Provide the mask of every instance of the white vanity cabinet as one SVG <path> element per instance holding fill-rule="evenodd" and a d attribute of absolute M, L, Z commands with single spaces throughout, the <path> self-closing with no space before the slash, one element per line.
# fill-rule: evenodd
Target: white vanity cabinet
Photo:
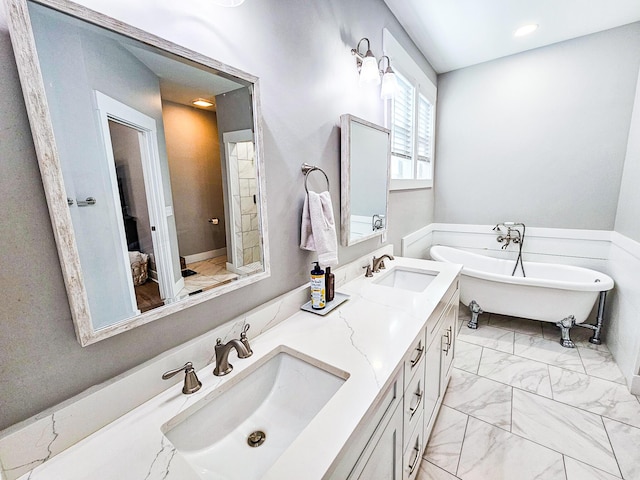
<path fill-rule="evenodd" d="M 456 278 L 439 303 L 433 313 L 426 321 L 424 327 L 410 346 L 377 408 L 365 425 L 349 442 L 349 448 L 328 478 L 334 480 L 415 480 L 424 451 L 451 374 L 455 349 L 455 338 L 458 315 L 459 293 L 459 282 Z"/>

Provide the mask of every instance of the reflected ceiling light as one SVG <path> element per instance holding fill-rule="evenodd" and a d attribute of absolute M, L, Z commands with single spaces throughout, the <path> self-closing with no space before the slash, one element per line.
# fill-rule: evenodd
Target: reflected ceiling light
<path fill-rule="evenodd" d="M 514 33 L 514 37 L 519 37 L 527 35 L 532 33 L 538 29 L 539 25 L 537 24 L 527 24 L 517 29 Z"/>
<path fill-rule="evenodd" d="M 381 99 L 385 100 L 392 99 L 394 96 L 398 86 L 397 79 L 395 74 L 391 67 L 389 56 L 383 55 L 378 63 L 379 70 L 382 75 Z M 387 67 L 384 71 L 379 67 L 386 57 L 387 61 Z"/>
<path fill-rule="evenodd" d="M 362 85 L 368 84 L 369 85 L 376 85 L 380 84 L 380 74 L 378 70 L 377 60 L 370 49 L 370 41 L 366 38 L 362 38 L 358 43 L 356 48 L 351 50 L 352 55 L 356 56 L 357 66 L 359 73 L 359 83 Z M 364 55 L 360 53 L 360 46 L 363 41 L 367 41 L 367 49 Z"/>
<path fill-rule="evenodd" d="M 214 105 L 215 104 L 211 101 L 202 98 L 198 98 L 194 100 L 193 99 L 192 104 L 201 107 L 210 107 Z"/>
<path fill-rule="evenodd" d="M 224 7 L 235 7 L 240 6 L 243 2 L 244 4 L 244 0 L 213 0 L 213 4 Z"/>

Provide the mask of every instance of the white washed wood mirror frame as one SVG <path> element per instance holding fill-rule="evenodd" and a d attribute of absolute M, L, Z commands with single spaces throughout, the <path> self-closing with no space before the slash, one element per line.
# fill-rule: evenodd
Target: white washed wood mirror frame
<path fill-rule="evenodd" d="M 88 345 L 261 280 L 270 275 L 260 97 L 257 77 L 66 0 L 4 0 L 10 32 L 63 274 L 77 337 L 82 346 Z M 229 243 L 233 234 L 236 250 L 241 237 L 229 227 L 246 224 L 253 230 L 244 235 L 252 241 L 243 265 L 241 255 L 230 256 L 224 267 L 229 276 L 192 291 L 184 288 L 182 254 L 178 248 L 176 180 L 169 174 L 168 145 L 164 108 L 166 91 L 174 95 L 166 103 L 178 102 L 177 95 L 195 95 L 204 84 L 208 88 L 207 95 L 219 102 L 216 115 L 218 138 L 209 138 L 219 149 L 220 190 L 218 203 L 225 229 L 217 234 Z M 50 27 L 51 35 L 63 35 L 76 28 L 80 36 L 97 31 L 113 47 L 155 78 L 157 95 L 148 95 L 160 110 L 159 117 L 154 118 L 105 92 L 109 87 L 104 68 L 96 81 L 102 88 L 94 87 L 83 97 L 78 91 L 60 92 L 54 89 L 65 80 L 44 78 L 44 67 L 78 77 L 90 75 L 64 62 L 61 49 L 54 55 L 37 56 L 46 34 L 34 35 L 34 22 L 42 23 L 51 16 L 64 23 L 64 28 Z M 129 254 L 132 244 L 123 219 L 128 213 L 120 178 L 115 173 L 112 123 L 130 128 L 139 155 L 157 159 L 150 163 L 140 162 L 143 207 L 152 259 L 148 281 L 157 282 L 162 301 L 145 312 L 138 307 Z M 230 158 L 245 162 L 252 171 L 240 187 L 228 188 Z M 109 239 L 110 254 L 101 258 L 97 248 L 92 247 L 87 232 Z M 106 47 L 99 56 L 75 51 L 74 61 L 90 64 L 111 56 Z M 80 180 L 92 179 L 104 188 L 94 202 L 89 200 L 90 190 Z M 84 150 L 83 140 L 92 136 L 100 151 Z M 244 190 L 253 205 L 242 203 L 230 195 Z M 115 279 L 124 286 L 111 288 L 103 276 L 112 271 Z M 187 78 L 189 85 L 173 85 L 168 70 L 176 77 Z M 69 165 L 89 164 L 99 162 L 71 174 Z M 59 121 L 62 114 L 75 118 L 76 123 L 64 125 Z M 98 40 L 84 38 L 76 44 L 97 44 Z M 93 218 L 88 224 L 77 223 L 90 212 Z M 204 218 L 208 225 L 219 225 L 219 218 Z M 247 218 L 233 218 L 231 211 L 241 211 Z M 88 125 L 95 129 L 90 135 L 83 135 L 83 128 Z M 139 247 L 143 242 L 136 231 L 134 244 Z M 234 101 L 243 107 L 231 109 L 228 102 Z M 119 96 L 133 96 L 135 86 L 127 85 L 133 91 Z M 126 306 L 120 312 L 114 305 L 119 302 Z M 109 65 L 109 74 L 117 70 L 118 66 Z M 101 181 L 90 176 L 104 173 Z M 238 111 L 247 112 L 240 122 Z M 95 212 L 104 212 L 106 216 L 95 216 Z M 146 228 L 143 220 L 137 230 Z M 164 69 L 162 76 L 153 69 Z"/>
<path fill-rule="evenodd" d="M 348 246 L 382 235 L 387 230 L 390 172 L 390 130 L 349 114 L 341 115 L 341 241 L 343 245 Z"/>

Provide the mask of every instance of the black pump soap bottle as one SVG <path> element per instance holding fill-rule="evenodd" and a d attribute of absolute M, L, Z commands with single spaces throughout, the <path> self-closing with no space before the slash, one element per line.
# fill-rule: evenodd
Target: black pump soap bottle
<path fill-rule="evenodd" d="M 318 262 L 314 262 L 315 266 L 311 273 L 310 279 L 311 301 L 311 307 L 317 310 L 324 309 L 326 305 L 325 278 L 325 272 L 320 267 Z"/>

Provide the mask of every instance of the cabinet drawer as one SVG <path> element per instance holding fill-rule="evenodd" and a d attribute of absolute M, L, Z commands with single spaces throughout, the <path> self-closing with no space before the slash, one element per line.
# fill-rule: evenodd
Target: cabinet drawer
<path fill-rule="evenodd" d="M 422 362 L 420 366 L 410 382 L 405 389 L 403 401 L 405 440 L 403 444 L 403 452 L 408 447 L 410 439 L 410 434 L 415 430 L 417 426 L 422 430 L 422 424 L 425 395 L 424 380 L 425 362 Z"/>
<path fill-rule="evenodd" d="M 406 386 L 414 376 L 416 372 L 420 370 L 424 364 L 425 350 L 425 342 L 424 329 L 414 342 L 405 358 L 404 365 L 404 381 Z"/>
<path fill-rule="evenodd" d="M 416 479 L 419 471 L 419 467 L 424 449 L 425 445 L 424 446 L 423 429 L 419 424 L 409 438 L 409 444 L 403 455 L 403 472 L 402 476 L 403 480 L 412 480 Z M 419 419 L 422 420 L 422 414 Z"/>

